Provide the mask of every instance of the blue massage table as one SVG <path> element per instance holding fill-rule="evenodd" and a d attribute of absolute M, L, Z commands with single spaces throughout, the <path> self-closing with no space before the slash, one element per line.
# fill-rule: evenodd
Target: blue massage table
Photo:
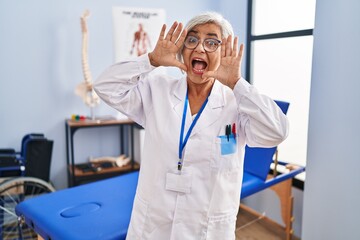
<path fill-rule="evenodd" d="M 125 240 L 130 220 L 133 202 L 136 190 L 138 178 L 138 171 L 131 173 L 108 179 L 86 184 L 71 188 L 62 190 L 24 201 L 16 206 L 16 214 L 23 217 L 27 225 L 34 229 L 44 240 L 63 240 L 67 239 L 76 240 Z M 294 171 L 290 174 L 281 174 L 276 178 L 272 179 L 267 182 L 257 178 L 250 174 L 245 172 L 244 176 L 242 192 L 245 194 L 240 198 L 242 199 L 254 193 L 262 190 L 285 179 L 289 180 L 297 174 L 303 171 L 303 167 Z"/>
<path fill-rule="evenodd" d="M 50 240 L 113 240 L 125 239 L 131 215 L 133 200 L 135 195 L 138 178 L 138 171 L 108 179 L 86 184 L 44 195 L 24 201 L 17 205 L 15 210 L 17 215 L 23 217 L 27 225 L 34 229 L 43 239 Z"/>
<path fill-rule="evenodd" d="M 18 204 L 15 209 L 17 215 L 23 217 L 27 225 L 34 229 L 36 233 L 46 240 L 63 240 L 67 239 L 76 240 L 124 240 L 128 229 L 138 178 L 138 171 L 108 179 L 82 185 L 75 187 L 62 190 L 27 200 Z M 244 173 L 244 183 L 242 198 L 248 197 L 252 193 L 267 188 L 269 184 L 252 176 L 248 173 Z M 292 177 L 303 170 L 301 169 L 291 174 L 286 174 L 278 175 L 280 179 Z M 281 181 L 277 179 L 271 181 Z"/>

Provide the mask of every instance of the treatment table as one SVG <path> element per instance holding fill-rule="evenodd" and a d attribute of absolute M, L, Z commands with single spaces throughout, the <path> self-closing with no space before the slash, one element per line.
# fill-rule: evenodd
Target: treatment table
<path fill-rule="evenodd" d="M 42 195 L 38 197 L 24 201 L 16 206 L 16 214 L 23 217 L 27 225 L 34 229 L 44 240 L 118 240 L 125 239 L 130 220 L 133 202 L 136 190 L 138 179 L 138 171 L 131 173 L 67 189 L 62 190 L 49 194 Z"/>

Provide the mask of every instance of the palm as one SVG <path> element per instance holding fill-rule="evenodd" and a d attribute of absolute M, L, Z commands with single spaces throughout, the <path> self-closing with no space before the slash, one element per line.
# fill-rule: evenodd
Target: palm
<path fill-rule="evenodd" d="M 203 74 L 203 78 L 216 78 L 225 85 L 230 86 L 228 87 L 233 87 L 236 82 L 241 78 L 241 64 L 243 52 L 243 44 L 240 45 L 240 49 L 238 52 L 238 39 L 236 36 L 232 45 L 232 36 L 230 36 L 226 39 L 224 39 L 221 45 L 221 57 L 220 64 L 217 70 L 207 72 Z"/>
<path fill-rule="evenodd" d="M 157 66 L 173 66 L 178 67 L 186 71 L 186 68 L 184 64 L 177 60 L 176 56 L 182 45 L 184 41 L 186 34 L 186 30 L 183 31 L 183 27 L 181 23 L 179 25 L 176 21 L 165 36 L 165 32 L 166 26 L 163 24 L 158 41 L 153 51 L 150 56 L 151 61 Z"/>
<path fill-rule="evenodd" d="M 179 48 L 176 44 L 171 41 L 164 39 L 159 39 L 156 45 L 154 52 L 154 54 L 157 54 L 157 57 L 162 60 L 162 61 L 165 65 L 167 63 L 170 65 L 172 65 L 173 61 L 176 60 L 176 53 L 178 52 Z"/>
<path fill-rule="evenodd" d="M 239 59 L 231 56 L 224 56 L 226 57 L 222 57 L 221 60 L 219 68 L 218 67 L 217 72 L 218 80 L 225 84 L 233 79 L 236 80 L 240 78 L 241 78 L 241 72 Z"/>

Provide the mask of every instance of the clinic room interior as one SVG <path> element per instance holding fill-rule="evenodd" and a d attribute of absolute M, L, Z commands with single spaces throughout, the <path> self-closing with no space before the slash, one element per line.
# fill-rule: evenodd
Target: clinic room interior
<path fill-rule="evenodd" d="M 129 183 L 127 177 L 138 173 L 142 166 L 144 139 L 147 129 L 105 103 L 92 89 L 93 83 L 109 66 L 126 58 L 148 54 L 154 48 L 163 23 L 169 28 L 175 21 L 186 24 L 193 16 L 209 11 L 220 13 L 232 24 L 234 34 L 244 46 L 241 68 L 242 77 L 273 100 L 288 103 L 286 115 L 289 122 L 289 132 L 287 138 L 273 149 L 261 187 L 250 187 L 250 195 L 241 197 L 236 224 L 236 239 L 295 239 L 316 240 L 359 239 L 360 191 L 360 106 L 360 70 L 360 2 L 356 0 L 294 0 L 231 0 L 167 1 L 163 0 L 51 1 L 0 0 L 0 175 L 0 197 L 5 200 L 5 184 L 10 180 L 28 176 L 37 171 L 34 177 L 50 190 L 41 192 L 32 199 L 44 197 L 44 202 L 36 202 L 22 207 L 12 206 L 13 216 L 20 215 L 36 237 L 22 239 L 61 239 L 50 232 L 79 232 L 65 239 L 125 239 L 130 214 L 137 181 Z M 100 214 L 105 205 L 86 204 L 79 210 L 61 212 L 62 220 L 51 216 L 51 211 L 56 212 L 53 202 L 62 202 L 70 208 L 76 198 L 86 201 L 86 196 L 119 205 L 128 215 L 113 211 L 115 218 L 125 222 L 123 235 L 106 236 L 100 232 L 110 229 L 113 222 L 102 221 L 106 227 L 99 229 L 99 236 L 94 238 L 80 227 L 82 221 L 92 221 L 91 214 Z M 131 198 L 128 202 L 115 201 L 114 190 L 108 190 L 108 184 L 102 188 L 100 183 L 113 180 L 125 187 L 129 185 L 132 190 L 118 191 L 121 196 Z M 177 67 L 159 67 L 159 72 L 180 78 L 184 73 Z M 49 213 L 37 222 L 36 204 L 49 208 Z M 6 230 L 5 211 L 8 203 L 1 203 L 2 218 L 0 235 Z M 19 239 L 23 237 L 8 237 L 1 235 L 0 239 Z M 32 164 L 25 161 L 36 158 Z M 71 214 L 86 214 L 78 217 Z"/>

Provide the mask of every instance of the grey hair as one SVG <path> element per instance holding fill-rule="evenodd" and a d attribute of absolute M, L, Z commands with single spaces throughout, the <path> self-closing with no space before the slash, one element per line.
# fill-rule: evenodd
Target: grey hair
<path fill-rule="evenodd" d="M 222 36 L 220 37 L 225 38 L 226 38 L 230 35 L 234 35 L 232 26 L 231 25 L 222 15 L 216 12 L 206 12 L 192 18 L 186 25 L 185 28 L 188 31 L 192 29 L 196 26 L 205 24 L 209 23 L 213 23 L 219 26 L 221 30 Z"/>
<path fill-rule="evenodd" d="M 228 20 L 227 20 L 220 14 L 216 12 L 206 12 L 193 17 L 185 26 L 185 28 L 188 32 L 198 25 L 201 25 L 211 23 L 218 25 L 220 27 L 222 36 L 220 37 L 222 38 L 226 38 L 230 35 L 234 36 L 233 28 L 232 27 Z M 182 62 L 182 53 L 184 46 L 182 46 L 177 55 L 178 59 Z"/>

